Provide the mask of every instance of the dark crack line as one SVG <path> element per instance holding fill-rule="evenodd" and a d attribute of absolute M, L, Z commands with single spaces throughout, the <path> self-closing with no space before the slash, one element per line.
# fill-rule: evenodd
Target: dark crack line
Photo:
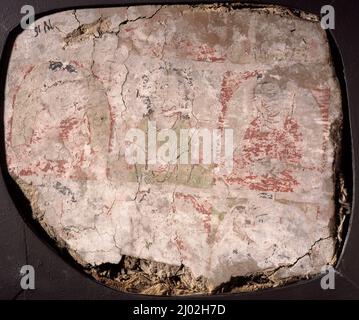
<path fill-rule="evenodd" d="M 332 238 L 332 236 L 328 236 L 328 237 L 318 239 L 312 244 L 306 253 L 296 259 L 293 263 L 285 265 L 280 266 L 276 268 L 268 275 L 269 277 L 273 275 L 278 271 L 281 269 L 286 268 L 290 268 L 296 265 L 300 260 L 306 256 L 310 256 L 311 252 L 316 245 L 321 241 L 331 238 Z"/>
<path fill-rule="evenodd" d="M 126 73 L 125 78 L 122 84 L 121 89 L 121 97 L 123 104 L 125 108 L 125 109 L 122 113 L 121 111 L 121 116 L 124 111 L 127 111 L 127 107 L 126 103 L 124 99 L 123 93 L 124 91 L 124 87 L 127 81 L 129 73 L 128 67 L 124 64 L 124 66 L 126 69 Z"/>
<path fill-rule="evenodd" d="M 118 31 L 114 34 L 118 35 L 120 33 L 121 29 L 122 26 L 127 24 L 131 22 L 134 22 L 138 20 L 145 19 L 151 19 L 164 7 L 163 5 L 159 7 L 152 15 L 148 16 L 140 16 L 134 19 L 127 19 L 121 22 L 118 26 Z"/>
<path fill-rule="evenodd" d="M 81 26 L 81 23 L 78 18 L 76 13 L 76 9 L 75 11 L 74 9 L 72 13 L 76 21 L 78 22 L 79 26 Z"/>

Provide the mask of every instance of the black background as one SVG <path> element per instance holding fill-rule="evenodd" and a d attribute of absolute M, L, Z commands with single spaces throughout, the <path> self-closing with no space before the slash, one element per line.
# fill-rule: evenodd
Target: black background
<path fill-rule="evenodd" d="M 37 18 L 49 13 L 70 9 L 103 6 L 127 5 L 131 4 L 194 3 L 198 1 L 121 1 L 75 0 L 50 1 L 40 0 L 13 0 L 0 2 L 0 34 L 1 70 L 0 87 L 1 133 L 0 158 L 2 173 L 0 180 L 0 299 L 143 299 L 147 296 L 121 293 L 96 282 L 81 271 L 65 253 L 60 253 L 47 236 L 31 219 L 29 206 L 7 173 L 4 150 L 3 106 L 6 69 L 13 41 L 20 30 L 19 25 L 22 16 L 20 12 L 21 7 L 26 4 L 34 6 Z M 268 1 L 245 1 L 250 3 L 277 4 L 314 13 L 319 15 L 321 6 L 329 4 L 335 8 L 335 28 L 332 32 L 333 38 L 339 48 L 343 64 L 346 86 L 347 98 L 343 97 L 349 108 L 350 127 L 352 138 L 352 158 L 354 168 L 359 166 L 358 149 L 359 96 L 359 2 L 355 0 L 351 1 L 290 0 Z M 225 299 L 359 299 L 359 216 L 358 216 L 355 190 L 359 187 L 359 179 L 353 169 L 353 202 L 352 215 L 343 251 L 337 266 L 335 290 L 322 290 L 319 277 L 283 287 L 256 292 L 222 296 Z M 27 263 L 35 267 L 35 290 L 22 290 L 20 286 L 20 268 Z M 208 299 L 219 299 L 218 295 Z"/>

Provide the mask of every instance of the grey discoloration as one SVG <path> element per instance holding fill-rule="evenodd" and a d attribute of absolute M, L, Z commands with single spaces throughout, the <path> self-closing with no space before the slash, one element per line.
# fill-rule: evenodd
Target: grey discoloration
<path fill-rule="evenodd" d="M 54 186 L 55 190 L 56 189 L 61 193 L 66 196 L 70 196 L 70 198 L 72 202 L 76 202 L 75 196 L 71 190 L 71 189 L 67 187 L 62 185 L 58 180 Z"/>
<path fill-rule="evenodd" d="M 62 68 L 63 66 L 62 62 L 51 61 L 49 67 L 51 70 L 55 71 Z"/>

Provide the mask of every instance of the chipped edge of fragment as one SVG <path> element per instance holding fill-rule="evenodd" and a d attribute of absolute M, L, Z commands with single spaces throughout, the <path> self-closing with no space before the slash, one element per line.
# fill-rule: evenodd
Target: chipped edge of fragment
<path fill-rule="evenodd" d="M 232 2 L 223 3 L 203 4 L 193 4 L 189 6 L 195 8 L 200 8 L 205 11 L 211 11 L 228 10 L 226 11 L 237 10 L 250 9 L 253 11 L 274 14 L 279 15 L 283 17 L 288 16 L 305 20 L 313 22 L 320 22 L 320 16 L 306 11 L 290 8 L 281 5 L 275 4 L 269 4 L 249 3 L 245 1 L 234 1 Z"/>

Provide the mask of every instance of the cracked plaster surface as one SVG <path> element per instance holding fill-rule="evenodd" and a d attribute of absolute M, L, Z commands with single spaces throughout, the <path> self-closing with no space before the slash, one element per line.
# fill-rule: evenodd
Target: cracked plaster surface
<path fill-rule="evenodd" d="M 243 276 L 266 271 L 275 279 L 319 273 L 321 267 L 333 260 L 335 248 L 334 207 L 335 140 L 332 133 L 341 123 L 340 91 L 332 66 L 326 35 L 314 17 L 299 18 L 279 9 L 252 9 L 230 10 L 224 7 L 154 6 L 68 10 L 44 17 L 34 23 L 41 27 L 50 19 L 52 28 L 35 35 L 34 30 L 25 30 L 16 39 L 9 66 L 6 89 L 5 114 L 7 163 L 11 174 L 31 201 L 34 216 L 60 245 L 66 247 L 78 262 L 85 266 L 96 266 L 105 263 L 118 263 L 123 255 L 179 266 L 184 265 L 197 277 L 208 279 L 209 286 L 214 287 L 230 280 L 231 276 Z M 123 152 L 125 132 L 132 127 L 146 128 L 147 120 L 156 121 L 157 127 L 173 129 L 203 127 L 214 129 L 234 128 L 234 171 L 228 175 L 215 174 L 213 165 L 130 165 L 125 161 Z"/>

